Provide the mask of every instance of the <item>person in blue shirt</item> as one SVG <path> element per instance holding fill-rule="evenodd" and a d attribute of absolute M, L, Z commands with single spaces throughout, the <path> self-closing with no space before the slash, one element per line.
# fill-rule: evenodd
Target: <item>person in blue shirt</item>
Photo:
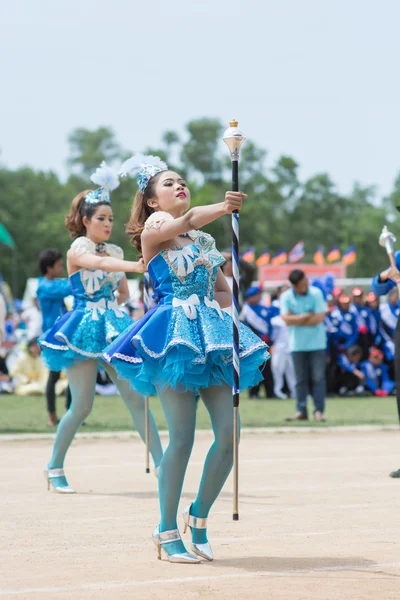
<path fill-rule="evenodd" d="M 365 378 L 365 386 L 370 392 L 376 396 L 388 396 L 393 390 L 395 386 L 395 382 L 390 379 L 387 365 L 383 363 L 383 353 L 380 349 L 372 347 L 369 354 L 369 359 L 361 363 L 361 370 L 364 374 Z"/>
<path fill-rule="evenodd" d="M 350 311 L 350 297 L 343 293 L 339 297 L 337 307 L 332 311 L 331 316 L 332 322 L 337 329 L 334 341 L 337 347 L 338 352 L 342 352 L 346 350 L 357 343 L 359 335 L 357 318 L 354 313 Z"/>
<path fill-rule="evenodd" d="M 366 305 L 369 309 L 370 313 L 370 329 L 372 341 L 373 344 L 379 346 L 381 342 L 380 335 L 381 314 L 380 309 L 380 298 L 371 291 L 367 294 L 366 299 Z"/>
<path fill-rule="evenodd" d="M 364 393 L 364 386 L 365 376 L 360 367 L 360 362 L 362 358 L 362 349 L 356 345 L 347 349 L 345 353 L 339 354 L 338 361 L 337 390 L 341 396 L 351 395 L 355 395 Z"/>
<path fill-rule="evenodd" d="M 310 378 L 312 383 L 311 390 L 315 406 L 314 418 L 318 421 L 325 421 L 324 414 L 326 390 L 326 360 L 327 338 L 324 323 L 327 307 L 322 291 L 314 286 L 310 286 L 307 278 L 302 270 L 296 269 L 290 272 L 289 278 L 292 288 L 283 293 L 280 300 L 281 316 L 289 328 L 289 347 L 293 358 L 296 377 L 296 393 L 297 403 L 295 415 L 286 420 L 308 420 L 307 401 Z"/>
<path fill-rule="evenodd" d="M 66 313 L 66 307 L 64 302 L 64 298 L 72 294 L 71 285 L 69 279 L 61 279 L 63 272 L 63 264 L 61 252 L 57 249 L 45 249 L 40 253 L 39 260 L 40 276 L 37 291 L 37 297 L 43 320 L 42 329 L 45 332 L 53 327 L 54 323 L 62 316 Z M 59 423 L 56 412 L 56 397 L 55 386 L 62 372 L 50 370 L 46 387 L 46 396 L 48 415 L 49 413 L 48 425 L 53 426 Z M 69 408 L 71 401 L 71 394 L 68 386 L 66 394 L 66 408 Z"/>
<path fill-rule="evenodd" d="M 372 337 L 371 330 L 372 324 L 371 311 L 366 305 L 364 289 L 356 286 L 352 291 L 352 302 L 350 310 L 356 316 L 358 327 L 358 338 L 357 343 L 361 348 L 363 352 L 363 358 L 364 360 L 368 358 L 368 352 L 372 342 Z"/>

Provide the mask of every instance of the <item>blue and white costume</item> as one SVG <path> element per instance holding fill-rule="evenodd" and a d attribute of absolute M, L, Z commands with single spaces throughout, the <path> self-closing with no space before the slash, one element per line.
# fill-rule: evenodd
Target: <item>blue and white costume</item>
<path fill-rule="evenodd" d="M 115 293 L 125 273 L 113 273 L 96 270 L 81 269 L 69 277 L 74 299 L 74 308 L 57 320 L 53 327 L 44 334 L 40 340 L 43 359 L 51 371 L 60 371 L 89 358 L 100 359 L 106 346 L 128 327 L 132 324 L 132 319 L 125 313 L 120 310 Z M 79 237 L 72 243 L 71 248 L 75 254 L 80 255 L 86 253 L 96 254 L 95 243 L 86 237 Z M 123 252 L 121 248 L 112 244 L 105 244 L 105 252 L 111 257 L 123 259 Z"/>
<path fill-rule="evenodd" d="M 339 350 L 344 350 L 357 343 L 358 337 L 359 336 L 357 319 L 354 313 L 347 311 L 343 311 L 338 307 L 333 310 L 328 318 L 330 322 L 331 339 L 333 344 L 335 344 Z"/>
<path fill-rule="evenodd" d="M 381 346 L 384 352 L 386 360 L 391 361 L 394 359 L 395 349 L 395 345 L 394 341 L 396 328 L 400 312 L 400 308 L 392 305 L 391 303 L 382 303 L 380 306 L 380 315 L 381 317 L 379 330 L 381 341 Z"/>
<path fill-rule="evenodd" d="M 162 389 L 169 387 L 179 392 L 195 391 L 225 382 L 231 385 L 233 379 L 232 356 L 232 317 L 222 310 L 214 297 L 214 288 L 218 270 L 224 259 L 216 249 L 214 239 L 209 235 L 200 231 L 192 231 L 189 235 L 193 242 L 184 247 L 176 246 L 160 252 L 149 262 L 148 269 L 159 303 L 138 322 L 132 326 L 104 351 L 104 357 L 115 369 L 120 377 L 128 379 L 135 389 L 147 395 L 156 393 L 156 388 Z M 269 356 L 266 344 L 249 329 L 241 323 L 240 330 L 240 380 L 242 388 L 253 387 L 263 378 L 258 368 Z M 150 228 L 154 220 L 173 220 L 172 216 L 160 211 L 150 216 L 144 227 Z"/>
<path fill-rule="evenodd" d="M 369 360 L 367 360 L 361 363 L 361 370 L 365 376 L 365 385 L 371 392 L 375 393 L 379 388 L 391 394 L 396 384 L 390 379 L 389 374 L 388 366 L 383 363 L 378 366 L 373 365 Z"/>

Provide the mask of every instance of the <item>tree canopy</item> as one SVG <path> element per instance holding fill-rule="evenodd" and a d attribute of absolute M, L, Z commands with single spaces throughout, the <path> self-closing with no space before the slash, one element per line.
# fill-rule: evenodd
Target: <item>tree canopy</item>
<path fill-rule="evenodd" d="M 273 164 L 269 163 L 267 151 L 247 139 L 241 151 L 240 168 L 240 186 L 248 195 L 240 216 L 240 239 L 242 249 L 253 245 L 258 256 L 266 247 L 273 253 L 283 248 L 290 250 L 299 239 L 305 243 L 306 259 L 311 261 L 317 247 L 322 246 L 327 251 L 336 244 L 343 250 L 354 243 L 357 249 L 357 262 L 348 268 L 351 276 L 371 276 L 388 264 L 384 250 L 378 247 L 378 238 L 383 225 L 388 221 L 395 236 L 400 237 L 400 223 L 394 206 L 400 205 L 400 173 L 395 181 L 392 192 L 387 198 L 379 198 L 374 188 L 355 183 L 351 193 L 344 195 L 339 193 L 336 186 L 327 173 L 318 173 L 303 182 L 299 177 L 296 159 L 286 155 L 279 157 Z M 121 147 L 113 131 L 108 127 L 100 127 L 94 131 L 77 127 L 69 136 L 69 156 L 67 162 L 70 172 L 67 182 L 62 182 L 57 174 L 25 168 L 14 170 L 0 167 L 0 220 L 14 240 L 17 250 L 18 280 L 18 293 L 22 294 L 27 277 L 38 275 L 37 258 L 42 248 L 57 247 L 65 253 L 71 243 L 63 223 L 71 202 L 77 193 L 92 186 L 90 176 L 103 159 L 110 163 L 121 161 L 129 155 L 129 151 Z M 203 118 L 193 120 L 186 124 L 184 135 L 168 130 L 162 134 L 159 148 L 146 148 L 142 150 L 160 155 L 168 164 L 188 178 L 192 196 L 192 206 L 221 201 L 230 185 L 230 162 L 226 148 L 221 139 L 223 126 L 219 119 Z M 136 189 L 134 180 L 124 179 L 112 197 L 115 222 L 112 241 L 123 247 L 127 257 L 133 258 L 135 254 L 124 231 Z M 206 228 L 216 239 L 219 249 L 229 248 L 231 241 L 231 220 L 227 217 L 213 223 Z M 12 254 L 10 249 L 2 244 L 0 252 L 0 270 L 6 280 L 11 281 Z"/>

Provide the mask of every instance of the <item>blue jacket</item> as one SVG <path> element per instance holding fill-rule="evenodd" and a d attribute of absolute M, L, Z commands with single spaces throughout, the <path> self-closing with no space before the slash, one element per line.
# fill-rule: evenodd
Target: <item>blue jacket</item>
<path fill-rule="evenodd" d="M 341 369 L 352 373 L 355 371 L 353 370 L 359 369 L 359 364 L 357 363 L 353 363 L 351 362 L 346 354 L 339 354 L 338 359 L 338 364 Z"/>
<path fill-rule="evenodd" d="M 270 312 L 266 306 L 260 304 L 256 305 L 252 305 L 246 302 L 245 302 L 240 316 L 241 320 L 249 327 L 260 337 L 265 340 L 271 335 Z"/>
<path fill-rule="evenodd" d="M 395 382 L 390 379 L 387 365 L 383 363 L 377 367 L 372 364 L 369 360 L 361 362 L 361 370 L 365 376 L 365 385 L 370 391 L 374 392 L 379 389 L 386 391 L 389 393 L 393 390 L 395 386 Z"/>
<path fill-rule="evenodd" d="M 43 332 L 45 332 L 52 327 L 59 317 L 66 313 L 66 308 L 64 302 L 64 298 L 72 294 L 71 285 L 69 279 L 59 279 L 49 280 L 40 276 L 37 291 L 37 296 L 43 319 Z"/>
<path fill-rule="evenodd" d="M 342 312 L 338 306 L 330 313 L 330 321 L 333 329 L 336 329 L 333 336 L 332 341 L 337 347 L 341 346 L 343 350 L 345 350 L 356 343 L 359 336 L 357 319 L 354 313 L 350 312 Z"/>
<path fill-rule="evenodd" d="M 358 327 L 360 333 L 372 333 L 372 329 L 374 328 L 374 323 L 372 319 L 372 315 L 370 307 L 365 306 L 360 307 L 355 304 L 351 304 L 350 311 L 356 316 Z M 362 331 L 366 327 L 368 331 Z"/>
<path fill-rule="evenodd" d="M 379 282 L 379 274 L 374 277 L 372 284 L 372 289 L 373 293 L 377 296 L 385 295 L 389 293 L 392 288 L 396 285 L 393 281 L 389 279 L 384 282 Z M 395 256 L 396 268 L 400 270 L 400 251 L 396 251 Z"/>

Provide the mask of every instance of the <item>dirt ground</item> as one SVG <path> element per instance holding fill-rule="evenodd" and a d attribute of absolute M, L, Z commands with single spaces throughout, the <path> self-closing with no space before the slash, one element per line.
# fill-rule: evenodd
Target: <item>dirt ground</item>
<path fill-rule="evenodd" d="M 71 449 L 66 465 L 69 482 L 80 492 L 72 497 L 48 493 L 42 470 L 50 453 L 50 440 L 0 441 L 0 598 L 51 599 L 191 599 L 195 598 L 296 600 L 365 599 L 387 600 L 400 598 L 400 481 L 388 478 L 389 471 L 400 466 L 400 432 L 374 431 L 369 432 L 277 433 L 246 434 L 242 437 L 240 479 L 240 521 L 232 522 L 232 480 L 228 481 L 212 512 L 209 523 L 209 536 L 215 555 L 215 562 L 195 565 L 180 565 L 158 560 L 150 536 L 158 518 L 157 479 L 144 473 L 144 447 L 137 439 L 105 439 L 77 440 Z M 198 435 L 184 487 L 182 506 L 194 499 L 206 451 L 211 441 L 211 434 Z"/>

